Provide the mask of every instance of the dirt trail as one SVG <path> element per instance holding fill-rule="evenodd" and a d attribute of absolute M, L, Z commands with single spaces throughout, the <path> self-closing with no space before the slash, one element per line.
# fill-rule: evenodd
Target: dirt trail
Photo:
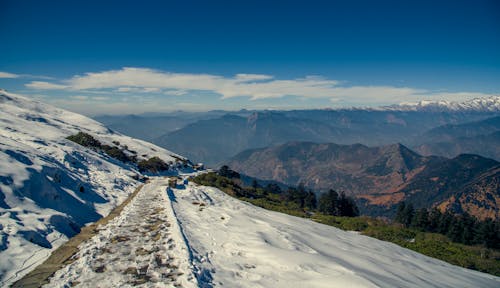
<path fill-rule="evenodd" d="M 193 274 L 189 254 L 189 250 L 182 238 L 182 233 L 173 213 L 167 193 L 168 180 L 163 178 L 152 178 L 125 206 L 116 217 L 107 223 L 94 228 L 94 236 L 78 245 L 78 250 L 73 256 L 62 263 L 44 287 L 70 287 L 78 285 L 78 287 L 128 287 L 132 286 L 151 287 L 197 287 L 197 280 Z"/>

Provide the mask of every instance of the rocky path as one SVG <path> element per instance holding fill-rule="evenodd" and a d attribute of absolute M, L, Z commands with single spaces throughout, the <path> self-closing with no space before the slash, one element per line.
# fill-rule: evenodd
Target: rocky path
<path fill-rule="evenodd" d="M 44 287 L 60 287 L 67 286 L 90 287 L 125 287 L 130 286 L 153 287 L 197 287 L 197 281 L 192 272 L 188 248 L 176 220 L 166 193 L 167 180 L 158 178 L 145 185 L 133 200 L 125 207 L 120 215 L 106 225 L 98 227 L 98 234 L 80 246 L 80 251 L 74 255 L 73 262 L 57 272 Z"/>

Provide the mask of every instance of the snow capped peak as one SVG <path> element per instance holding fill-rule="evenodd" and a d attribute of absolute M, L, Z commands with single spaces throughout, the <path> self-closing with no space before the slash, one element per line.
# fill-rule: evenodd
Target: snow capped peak
<path fill-rule="evenodd" d="M 500 112 L 500 96 L 494 95 L 488 97 L 476 98 L 462 102 L 457 102 L 442 100 L 424 100 L 417 102 L 405 102 L 398 105 L 393 105 L 381 107 L 381 110 L 404 111 L 466 111 L 489 112 Z"/>

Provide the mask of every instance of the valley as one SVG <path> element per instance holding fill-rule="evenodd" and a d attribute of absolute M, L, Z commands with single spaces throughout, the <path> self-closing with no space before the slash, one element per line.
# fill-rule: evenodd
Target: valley
<path fill-rule="evenodd" d="M 406 201 L 413 203 L 417 208 L 438 206 L 446 202 L 451 210 L 456 213 L 466 212 L 481 219 L 489 218 L 496 219 L 500 216 L 497 203 L 500 198 L 499 173 L 500 162 L 474 155 L 464 154 L 452 159 L 433 156 L 421 156 L 400 144 L 377 147 L 368 147 L 360 144 L 352 145 L 318 144 L 307 142 L 292 142 L 283 145 L 243 152 L 228 162 L 228 166 L 241 173 L 258 179 L 273 180 L 296 187 L 300 182 L 318 192 L 323 192 L 332 189 L 356 196 L 360 205 L 362 214 L 374 216 L 390 216 L 399 202 Z M 482 185 L 473 185 L 479 180 Z M 453 200 L 462 197 L 462 202 Z"/>

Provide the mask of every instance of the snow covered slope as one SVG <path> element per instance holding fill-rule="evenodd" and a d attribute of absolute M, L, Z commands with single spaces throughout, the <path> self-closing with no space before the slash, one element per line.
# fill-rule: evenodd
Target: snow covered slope
<path fill-rule="evenodd" d="M 454 266 L 400 247 L 393 244 L 303 219 L 262 209 L 230 197 L 217 189 L 189 184 L 183 189 L 168 190 L 169 196 L 192 256 L 193 265 L 200 287 L 323 287 L 487 287 L 500 287 L 500 278 L 491 275 Z"/>
<path fill-rule="evenodd" d="M 131 177 L 139 173 L 133 165 L 125 164 L 106 155 L 86 148 L 64 138 L 81 131 L 90 134 L 104 144 L 125 146 L 136 152 L 139 160 L 156 156 L 167 162 L 172 162 L 172 166 L 184 158 L 152 144 L 125 136 L 111 131 L 99 123 L 86 117 L 0 90 L 0 286 L 10 283 L 25 274 L 37 264 L 47 258 L 51 251 L 79 231 L 79 227 L 106 215 L 129 195 L 139 183 Z"/>

